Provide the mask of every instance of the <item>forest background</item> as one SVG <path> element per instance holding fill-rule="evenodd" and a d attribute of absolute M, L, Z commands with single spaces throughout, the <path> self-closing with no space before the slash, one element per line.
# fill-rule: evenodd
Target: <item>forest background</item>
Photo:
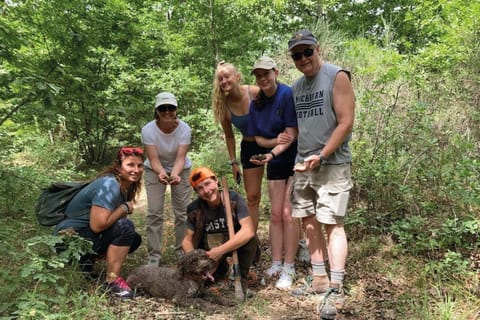
<path fill-rule="evenodd" d="M 172 91 L 179 100 L 179 116 L 193 128 L 191 155 L 196 164 L 209 164 L 221 175 L 229 175 L 228 157 L 219 125 L 214 122 L 210 103 L 214 68 L 221 59 L 233 63 L 243 72 L 245 83 L 254 83 L 249 71 L 256 58 L 268 54 L 280 65 L 280 80 L 288 85 L 299 76 L 286 50 L 287 41 L 295 31 L 308 28 L 318 36 L 324 59 L 351 69 L 356 98 L 356 120 L 352 141 L 355 187 L 352 193 L 347 230 L 354 247 L 348 262 L 366 274 L 383 274 L 378 280 L 391 285 L 392 295 L 376 303 L 376 309 L 390 310 L 379 316 L 373 310 L 371 319 L 480 319 L 479 253 L 480 235 L 480 110 L 480 0 L 398 0 L 394 1 L 308 0 L 201 0 L 197 1 L 105 0 L 5 0 L 0 5 L 0 211 L 0 277 L 0 316 L 7 318 L 87 318 L 106 318 L 102 300 L 81 292 L 82 284 L 65 267 L 65 261 L 50 251 L 55 242 L 49 230 L 38 226 L 33 213 L 36 199 L 43 187 L 56 180 L 77 180 L 92 177 L 99 168 L 111 162 L 115 150 L 121 145 L 140 145 L 140 128 L 152 119 L 154 96 L 161 91 Z M 83 250 L 78 242 L 69 253 L 74 256 Z"/>

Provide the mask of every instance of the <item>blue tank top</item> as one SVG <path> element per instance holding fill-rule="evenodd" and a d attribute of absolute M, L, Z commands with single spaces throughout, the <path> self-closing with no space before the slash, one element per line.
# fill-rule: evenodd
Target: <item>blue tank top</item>
<path fill-rule="evenodd" d="M 231 114 L 231 121 L 234 126 L 241 132 L 243 136 L 248 136 L 247 133 L 249 118 L 249 114 L 238 116 L 230 112 Z"/>
<path fill-rule="evenodd" d="M 247 132 L 248 128 L 248 124 L 250 119 L 249 114 L 238 116 L 234 114 L 230 111 L 231 117 L 231 123 L 241 132 L 242 136 L 248 136 Z M 247 88 L 250 99 L 250 102 L 252 99 L 251 93 L 250 91 L 250 87 L 248 86 Z"/>

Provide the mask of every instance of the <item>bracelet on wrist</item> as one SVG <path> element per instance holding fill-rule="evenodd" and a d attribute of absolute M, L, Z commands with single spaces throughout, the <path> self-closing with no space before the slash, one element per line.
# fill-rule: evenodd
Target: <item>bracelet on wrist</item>
<path fill-rule="evenodd" d="M 319 157 L 321 162 L 327 161 L 326 160 L 326 159 L 320 152 Z"/>
<path fill-rule="evenodd" d="M 124 213 L 129 214 L 131 213 L 130 209 L 127 203 L 125 201 L 123 204 L 122 202 L 122 206 L 124 209 Z"/>
<path fill-rule="evenodd" d="M 234 159 L 230 161 L 229 160 L 229 164 L 232 165 L 230 166 L 237 165 L 239 164 L 238 160 Z"/>
<path fill-rule="evenodd" d="M 272 155 L 272 159 L 276 157 L 276 154 L 272 151 L 271 151 L 268 153 Z"/>

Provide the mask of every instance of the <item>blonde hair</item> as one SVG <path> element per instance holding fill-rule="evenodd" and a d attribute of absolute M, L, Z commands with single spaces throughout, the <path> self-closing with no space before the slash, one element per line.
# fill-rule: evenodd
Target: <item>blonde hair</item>
<path fill-rule="evenodd" d="M 224 60 L 218 63 L 215 71 L 213 80 L 212 97 L 212 104 L 214 115 L 215 121 L 219 123 L 222 122 L 225 117 L 227 111 L 226 96 L 222 90 L 221 91 L 220 84 L 218 78 L 218 74 L 221 70 L 226 69 L 230 69 L 235 74 L 240 76 L 240 83 L 242 80 L 242 75 L 234 65 L 230 63 L 226 63 Z"/>

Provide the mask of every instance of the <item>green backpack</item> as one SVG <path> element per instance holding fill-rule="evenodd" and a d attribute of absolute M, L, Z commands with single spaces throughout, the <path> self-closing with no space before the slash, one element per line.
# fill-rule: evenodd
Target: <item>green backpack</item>
<path fill-rule="evenodd" d="M 43 226 L 54 226 L 66 218 L 64 212 L 68 204 L 78 192 L 84 188 L 90 182 L 53 182 L 48 188 L 44 189 L 38 198 L 35 213 L 39 224 Z"/>

